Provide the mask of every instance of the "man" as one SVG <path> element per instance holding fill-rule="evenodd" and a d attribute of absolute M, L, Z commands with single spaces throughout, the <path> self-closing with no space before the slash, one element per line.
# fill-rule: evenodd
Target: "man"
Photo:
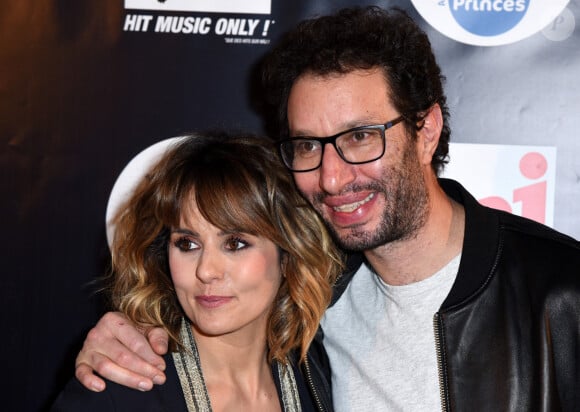
<path fill-rule="evenodd" d="M 404 13 L 373 8 L 350 9 L 299 24 L 267 58 L 264 68 L 264 82 L 271 102 L 276 108 L 282 136 L 280 147 L 283 161 L 293 172 L 298 188 L 321 215 L 341 246 L 351 252 L 349 269 L 336 286 L 334 299 L 322 322 L 323 341 L 331 363 L 335 410 L 486 410 L 519 411 L 580 410 L 580 246 L 577 241 L 536 223 L 506 213 L 482 207 L 456 182 L 436 178 L 446 162 L 449 141 L 448 112 L 442 86 L 442 77 L 426 35 Z M 103 382 L 92 374 L 93 370 L 110 379 L 141 389 L 163 381 L 162 366 L 142 335 L 117 314 L 108 314 L 90 333 L 77 360 L 77 377 L 87 386 L 102 390 Z M 166 337 L 157 329 L 147 334 L 155 352 L 164 353 Z"/>

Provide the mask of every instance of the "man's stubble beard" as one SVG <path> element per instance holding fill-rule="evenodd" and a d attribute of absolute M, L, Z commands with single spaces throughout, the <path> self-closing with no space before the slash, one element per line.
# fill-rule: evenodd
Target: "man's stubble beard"
<path fill-rule="evenodd" d="M 360 185 L 352 185 L 346 188 L 343 192 L 374 191 L 376 196 L 382 196 L 385 202 L 384 209 L 380 221 L 375 230 L 364 230 L 360 227 L 353 226 L 349 228 L 347 233 L 340 233 L 333 226 L 331 221 L 321 212 L 324 194 L 319 193 L 314 196 L 313 205 L 319 211 L 336 243 L 344 250 L 359 252 L 371 250 L 384 245 L 413 238 L 424 225 L 427 219 L 429 208 L 429 196 L 413 143 L 409 141 L 406 146 L 401 162 L 385 171 L 384 179 Z"/>

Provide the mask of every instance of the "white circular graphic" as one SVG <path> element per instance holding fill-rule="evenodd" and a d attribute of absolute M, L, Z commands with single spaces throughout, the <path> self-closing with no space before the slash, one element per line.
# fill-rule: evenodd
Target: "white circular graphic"
<path fill-rule="evenodd" d="M 412 0 L 413 4 L 421 16 L 436 30 L 448 37 L 462 43 L 479 46 L 495 46 L 513 43 L 521 40 L 539 32 L 556 19 L 568 4 L 570 0 L 442 0 L 436 1 Z"/>
<path fill-rule="evenodd" d="M 108 244 L 110 248 L 113 239 L 115 227 L 112 221 L 120 207 L 126 202 L 139 182 L 151 168 L 161 157 L 171 145 L 177 141 L 182 137 L 174 137 L 159 142 L 145 149 L 132 159 L 123 170 L 117 179 L 112 189 L 107 206 L 106 213 L 106 234 Z"/>
<path fill-rule="evenodd" d="M 573 13 L 567 8 L 549 24 L 542 30 L 542 34 L 548 39 L 552 41 L 561 41 L 565 40 L 571 36 L 574 31 L 575 27 L 575 18 Z"/>

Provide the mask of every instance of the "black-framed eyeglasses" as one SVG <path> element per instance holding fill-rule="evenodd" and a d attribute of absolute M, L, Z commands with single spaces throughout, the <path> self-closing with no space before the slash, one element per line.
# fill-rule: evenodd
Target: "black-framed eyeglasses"
<path fill-rule="evenodd" d="M 314 170 L 321 166 L 324 153 L 324 149 L 327 144 L 332 144 L 339 155 L 344 161 L 350 164 L 362 164 L 374 161 L 382 157 L 385 152 L 385 131 L 402 121 L 406 118 L 402 115 L 384 124 L 361 126 L 349 129 L 328 137 L 313 137 L 305 136 L 286 139 L 279 142 L 280 153 L 285 166 L 293 172 L 306 172 Z"/>

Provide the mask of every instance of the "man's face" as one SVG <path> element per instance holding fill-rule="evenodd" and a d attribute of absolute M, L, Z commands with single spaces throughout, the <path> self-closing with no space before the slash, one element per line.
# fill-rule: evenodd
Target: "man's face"
<path fill-rule="evenodd" d="M 399 123 L 386 131 L 386 150 L 383 157 L 371 163 L 352 165 L 341 159 L 332 145 L 325 145 L 321 167 L 313 171 L 293 174 L 298 188 L 322 216 L 339 244 L 345 249 L 362 251 L 372 249 L 387 243 L 412 237 L 425 222 L 428 208 L 428 198 L 416 145 L 406 134 L 404 125 Z M 358 70 L 345 74 L 335 74 L 327 76 L 303 75 L 293 84 L 288 101 L 288 122 L 291 136 L 310 136 L 321 137 L 330 136 L 350 128 L 366 125 L 383 124 L 396 118 L 400 115 L 390 103 L 388 86 L 382 71 L 377 70 Z"/>

